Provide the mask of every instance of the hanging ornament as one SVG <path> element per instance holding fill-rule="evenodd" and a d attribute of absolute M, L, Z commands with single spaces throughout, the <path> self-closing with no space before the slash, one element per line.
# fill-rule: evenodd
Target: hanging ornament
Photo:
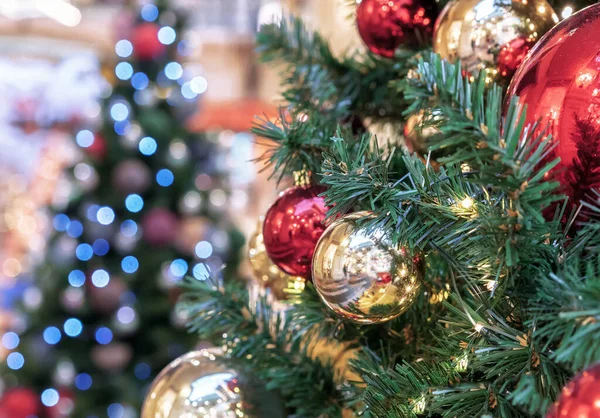
<path fill-rule="evenodd" d="M 59 398 L 58 402 L 54 406 L 46 408 L 46 414 L 47 418 L 68 418 L 72 416 L 73 411 L 75 407 L 75 397 L 73 392 L 66 388 L 62 388 L 58 390 Z"/>
<path fill-rule="evenodd" d="M 27 388 L 19 387 L 20 388 L 8 389 L 0 399 L 0 418 L 29 418 L 38 414 L 40 407 L 39 395 L 38 395 L 32 390 Z"/>
<path fill-rule="evenodd" d="M 540 120 L 540 128 L 547 128 L 546 134 L 551 134 L 555 147 L 547 161 L 560 157 L 561 161 L 555 170 L 555 179 L 561 183 L 562 191 L 571 197 L 569 201 L 576 205 L 600 185 L 598 155 L 600 151 L 600 64 L 598 52 L 600 48 L 600 5 L 596 4 L 572 15 L 558 24 L 538 42 L 515 75 L 507 93 L 506 108 L 513 96 L 518 96 L 522 104 L 527 106 L 526 123 L 530 124 Z"/>
<path fill-rule="evenodd" d="M 377 324 L 393 319 L 407 310 L 417 298 L 424 276 L 424 258 L 422 254 L 402 246 L 394 246 L 385 231 L 376 228 L 369 229 L 361 225 L 360 221 L 370 216 L 368 212 L 358 212 L 338 219 L 327 228 L 318 243 L 313 257 L 312 278 L 317 291 L 327 306 L 334 312 L 345 319 L 364 324 Z"/>
<path fill-rule="evenodd" d="M 285 414 L 280 400 L 265 390 L 262 385 L 245 377 L 223 365 L 219 350 L 203 350 L 190 352 L 176 359 L 161 371 L 152 384 L 142 407 L 141 418 L 155 418 L 159 416 L 180 417 L 188 416 L 196 418 L 256 417 L 283 418 Z"/>
<path fill-rule="evenodd" d="M 152 176 L 150 170 L 146 164 L 139 160 L 135 159 L 129 159 L 118 163 L 112 174 L 112 183 L 116 190 L 124 195 L 128 195 L 134 193 L 140 194 L 147 190 L 151 183 Z"/>
<path fill-rule="evenodd" d="M 248 256 L 254 275 L 255 280 L 263 287 L 271 289 L 274 296 L 279 300 L 286 299 L 289 295 L 301 293 L 305 287 L 305 279 L 298 276 L 291 276 L 285 273 L 272 263 L 267 254 L 262 234 L 264 217 L 261 217 L 257 223 L 257 228 L 255 232 L 250 238 L 248 242 L 249 251 Z"/>
<path fill-rule="evenodd" d="M 600 363 L 584 371 L 572 379 L 564 388 L 557 402 L 551 407 L 545 418 L 600 418 L 600 409 L 598 406 L 600 402 L 600 395 L 598 390 L 600 383 Z"/>
<path fill-rule="evenodd" d="M 324 223 L 327 209 L 323 198 L 318 195 L 326 190 L 322 186 L 295 186 L 281 193 L 266 213 L 263 229 L 264 244 L 269 258 L 282 270 L 290 275 L 308 278 L 310 274 L 310 267 L 315 245 L 325 228 Z"/>
<path fill-rule="evenodd" d="M 453 62 L 460 59 L 464 69 L 470 75 L 482 70 L 486 72 L 486 80 L 507 84 L 529 50 L 541 36 L 558 22 L 558 18 L 551 6 L 546 0 L 510 1 L 484 0 L 454 0 L 447 4 L 436 21 L 433 39 L 433 48 L 442 58 Z"/>
<path fill-rule="evenodd" d="M 171 244 L 177 235 L 179 222 L 176 216 L 170 211 L 164 208 L 154 208 L 145 214 L 142 220 L 143 238 L 146 242 L 154 246 L 167 246 Z"/>
<path fill-rule="evenodd" d="M 370 50 L 374 53 L 389 58 L 393 57 L 396 49 L 401 46 L 416 46 L 424 42 L 432 31 L 433 24 L 436 14 L 435 2 L 431 0 L 362 0 L 358 6 L 356 19 L 359 33 L 362 39 Z"/>
<path fill-rule="evenodd" d="M 166 50 L 165 46 L 159 41 L 158 34 L 160 27 L 153 23 L 141 23 L 134 28 L 131 36 L 131 40 L 133 47 L 133 53 L 135 57 L 141 60 L 152 60 L 162 55 Z"/>
<path fill-rule="evenodd" d="M 102 161 L 105 157 L 107 153 L 107 144 L 106 140 L 103 135 L 99 133 L 95 133 L 93 141 L 90 146 L 84 148 L 87 154 L 92 158 L 98 161 Z"/>

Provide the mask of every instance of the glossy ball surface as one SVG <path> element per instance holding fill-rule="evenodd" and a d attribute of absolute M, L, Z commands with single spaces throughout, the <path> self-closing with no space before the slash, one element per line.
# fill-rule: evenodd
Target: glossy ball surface
<path fill-rule="evenodd" d="M 360 221 L 369 216 L 369 212 L 358 212 L 339 219 L 330 225 L 320 239 L 314 254 L 312 272 L 313 282 L 324 303 L 334 312 L 343 318 L 354 322 L 366 324 L 377 324 L 393 319 L 407 310 L 416 299 L 419 294 L 424 275 L 424 256 L 419 252 L 412 252 L 406 247 L 394 246 L 383 230 L 368 230 Z"/>
<path fill-rule="evenodd" d="M 419 39 L 423 39 L 432 32 L 433 23 L 435 19 L 435 2 L 426 0 L 361 0 L 357 10 L 357 25 L 360 36 L 371 52 L 389 58 L 393 57 L 395 50 L 402 45 L 413 46 L 419 43 Z"/>
<path fill-rule="evenodd" d="M 442 58 L 452 62 L 460 59 L 464 69 L 469 75 L 485 70 L 487 80 L 507 85 L 528 52 L 538 39 L 558 22 L 558 18 L 551 6 L 546 0 L 516 0 L 508 1 L 486 0 L 454 0 L 446 5 L 436 22 L 433 38 L 433 48 Z"/>
<path fill-rule="evenodd" d="M 600 365 L 595 365 L 573 378 L 564 388 L 557 403 L 550 408 L 546 418 L 600 418 L 600 388 Z"/>
<path fill-rule="evenodd" d="M 596 4 L 580 11 L 559 23 L 538 42 L 515 75 L 507 93 L 505 110 L 513 96 L 518 96 L 522 104 L 527 106 L 526 122 L 530 124 L 540 120 L 540 127 L 548 127 L 547 133 L 552 135 L 554 141 L 558 142 L 548 161 L 560 156 L 561 162 L 554 171 L 556 179 L 561 183 L 564 192 L 572 197 L 571 201 L 577 201 L 589 194 L 592 189 L 600 186 L 600 180 L 595 173 L 600 152 L 600 5 Z"/>
<path fill-rule="evenodd" d="M 310 277 L 310 270 L 313 253 L 317 242 L 325 229 L 323 222 L 326 217 L 327 208 L 324 199 L 318 195 L 326 190 L 322 186 L 297 186 L 284 191 L 268 210 L 266 214 L 263 229 L 263 238 L 266 251 L 271 261 L 287 274 L 306 278 Z"/>
<path fill-rule="evenodd" d="M 142 23 L 135 27 L 131 36 L 131 40 L 133 47 L 133 53 L 136 58 L 143 60 L 150 60 L 159 57 L 166 49 L 164 45 L 158 39 L 159 26 L 153 23 Z"/>

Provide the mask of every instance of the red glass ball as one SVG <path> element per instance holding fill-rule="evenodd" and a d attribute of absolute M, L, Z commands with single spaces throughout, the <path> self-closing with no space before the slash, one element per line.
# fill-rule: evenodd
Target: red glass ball
<path fill-rule="evenodd" d="M 592 188 L 600 187 L 600 176 L 596 173 L 600 167 L 600 85 L 600 5 L 596 4 L 580 11 L 559 23 L 538 41 L 517 71 L 509 87 L 505 109 L 513 96 L 519 96 L 521 103 L 527 106 L 526 121 L 530 124 L 539 120 L 542 128 L 548 126 L 548 131 L 557 143 L 554 153 L 548 157 L 549 161 L 560 156 L 561 162 L 552 175 L 561 183 L 562 191 L 571 197 L 570 201 L 577 202 L 589 194 Z"/>
<path fill-rule="evenodd" d="M 149 60 L 159 57 L 165 51 L 165 47 L 158 39 L 159 26 L 153 23 L 142 23 L 135 27 L 131 36 L 131 40 L 133 47 L 133 53 L 138 59 Z"/>
<path fill-rule="evenodd" d="M 91 145 L 85 149 L 88 155 L 97 160 L 103 160 L 107 153 L 107 144 L 106 140 L 103 135 L 99 133 L 95 133 L 93 141 Z"/>
<path fill-rule="evenodd" d="M 573 378 L 564 388 L 557 402 L 547 413 L 546 418 L 600 418 L 600 364 L 592 367 Z"/>
<path fill-rule="evenodd" d="M 360 36 L 370 50 L 374 53 L 389 58 L 393 57 L 395 50 L 402 45 L 416 45 L 423 36 L 432 32 L 435 19 L 435 5 L 433 1 L 427 0 L 362 0 L 357 10 L 357 25 Z"/>
<path fill-rule="evenodd" d="M 273 263 L 287 274 L 309 278 L 312 258 L 317 242 L 325 229 L 323 222 L 326 216 L 327 209 L 324 198 L 317 196 L 326 190 L 320 186 L 297 186 L 289 189 L 282 193 L 269 209 L 265 217 L 263 228 L 263 237 L 267 254 Z"/>
<path fill-rule="evenodd" d="M 5 418 L 4 413 L 7 418 L 26 418 L 37 415 L 39 410 L 40 404 L 39 397 L 33 390 L 26 388 L 16 388 L 8 390 L 0 400 L 0 418 Z"/>
<path fill-rule="evenodd" d="M 155 208 L 146 213 L 142 220 L 143 236 L 144 241 L 155 246 L 168 246 L 173 242 L 178 232 L 179 221 L 175 214 L 168 210 L 163 208 Z"/>

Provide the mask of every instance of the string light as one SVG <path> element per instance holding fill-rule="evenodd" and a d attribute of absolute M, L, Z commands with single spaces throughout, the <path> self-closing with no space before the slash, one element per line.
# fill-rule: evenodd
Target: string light
<path fill-rule="evenodd" d="M 132 43 L 128 40 L 122 39 L 117 42 L 115 46 L 115 50 L 116 54 L 120 57 L 125 58 L 129 57 L 132 53 L 133 51 L 133 47 Z"/>
<path fill-rule="evenodd" d="M 92 378 L 89 374 L 85 373 L 80 373 L 82 374 L 77 375 L 75 379 L 75 385 L 79 390 L 84 391 L 89 390 L 91 387 L 93 382 Z"/>
<path fill-rule="evenodd" d="M 171 27 L 167 26 L 161 28 L 158 32 L 158 38 L 161 43 L 165 45 L 170 45 L 175 42 L 176 38 L 177 35 L 175 30 Z"/>
<path fill-rule="evenodd" d="M 561 13 L 562 18 L 565 19 L 569 17 L 573 12 L 573 8 L 570 6 L 568 6 L 564 8 Z"/>
<path fill-rule="evenodd" d="M 460 206 L 464 209 L 471 209 L 474 204 L 474 202 L 472 198 L 471 197 L 467 197 L 460 202 Z"/>

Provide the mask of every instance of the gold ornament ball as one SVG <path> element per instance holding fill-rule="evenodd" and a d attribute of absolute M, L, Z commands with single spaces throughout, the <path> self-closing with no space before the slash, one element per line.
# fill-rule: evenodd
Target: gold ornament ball
<path fill-rule="evenodd" d="M 432 139 L 437 135 L 441 133 L 435 126 L 428 126 L 429 120 L 425 120 L 425 115 L 423 111 L 410 115 L 404 126 L 404 135 L 407 147 L 410 152 L 418 155 L 423 158 L 427 156 Z M 431 118 L 435 118 L 435 116 L 431 116 Z"/>
<path fill-rule="evenodd" d="M 486 71 L 486 81 L 493 81 L 507 85 L 514 73 L 536 41 L 558 22 L 558 17 L 547 0 L 455 0 L 447 4 L 437 19 L 434 31 L 433 48 L 442 58 L 453 62 L 460 59 L 464 70 L 472 75 L 481 70 Z"/>
<path fill-rule="evenodd" d="M 192 351 L 176 359 L 163 369 L 153 382 L 142 407 L 141 418 L 237 418 L 248 417 L 271 416 L 275 418 L 283 418 L 282 409 L 277 399 L 271 399 L 263 405 L 254 403 L 255 400 L 262 399 L 269 393 L 262 390 L 261 386 L 242 377 L 237 372 L 226 367 L 220 360 L 221 354 L 219 350 L 213 349 L 204 349 L 197 351 Z"/>
<path fill-rule="evenodd" d="M 262 233 L 264 217 L 260 217 L 257 223 L 257 228 L 248 241 L 248 257 L 251 265 L 255 280 L 262 286 L 271 290 L 276 299 L 281 300 L 286 299 L 290 296 L 300 294 L 305 288 L 305 279 L 298 276 L 292 276 L 280 270 L 269 258 L 267 254 Z"/>
<path fill-rule="evenodd" d="M 412 253 L 406 246 L 394 246 L 385 230 L 367 228 L 360 221 L 370 216 L 370 212 L 357 212 L 336 220 L 325 231 L 317 244 L 312 263 L 312 278 L 317 291 L 324 302 L 329 308 L 344 319 L 363 324 L 377 324 L 393 319 L 407 310 L 418 297 L 424 275 L 424 255 L 417 251 Z"/>

